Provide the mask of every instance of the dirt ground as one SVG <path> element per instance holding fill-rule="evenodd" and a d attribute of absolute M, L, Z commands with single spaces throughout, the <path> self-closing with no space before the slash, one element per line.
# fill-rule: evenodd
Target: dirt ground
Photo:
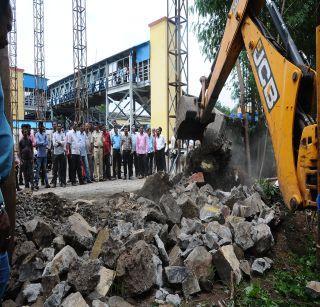
<path fill-rule="evenodd" d="M 127 192 L 132 192 L 136 191 L 142 187 L 145 181 L 144 179 L 135 179 L 131 180 L 119 180 L 107 181 L 82 185 L 73 186 L 69 185 L 65 188 L 58 187 L 49 189 L 42 188 L 41 186 L 39 191 L 34 192 L 34 195 L 44 194 L 50 192 L 54 193 L 59 196 L 67 199 L 71 201 L 80 200 L 92 201 L 94 203 L 99 203 L 112 195 L 116 193 Z"/>

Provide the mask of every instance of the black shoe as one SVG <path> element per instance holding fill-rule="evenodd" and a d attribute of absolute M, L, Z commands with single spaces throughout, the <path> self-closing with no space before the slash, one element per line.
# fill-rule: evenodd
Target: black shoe
<path fill-rule="evenodd" d="M 34 187 L 32 185 L 31 187 L 31 191 L 34 191 Z"/>
<path fill-rule="evenodd" d="M 35 190 L 39 190 L 39 186 L 37 184 L 34 188 Z"/>
<path fill-rule="evenodd" d="M 56 183 L 53 183 L 53 186 L 51 187 L 56 188 L 57 184 L 56 186 Z"/>
<path fill-rule="evenodd" d="M 85 183 L 90 184 L 93 182 L 91 180 L 86 180 L 88 181 Z"/>
<path fill-rule="evenodd" d="M 73 186 L 77 186 L 77 183 L 73 182 L 72 185 Z"/>
<path fill-rule="evenodd" d="M 126 180 L 128 178 L 125 176 L 124 175 L 123 180 Z"/>
<path fill-rule="evenodd" d="M 81 185 L 85 185 L 85 182 L 81 181 L 83 182 L 78 183 Z"/>
<path fill-rule="evenodd" d="M 18 192 L 22 190 L 18 185 L 16 189 Z"/>
<path fill-rule="evenodd" d="M 30 186 L 31 185 L 27 184 L 25 186 L 26 189 L 30 188 Z"/>
<path fill-rule="evenodd" d="M 48 184 L 46 184 L 45 188 L 47 189 L 52 187 Z"/>

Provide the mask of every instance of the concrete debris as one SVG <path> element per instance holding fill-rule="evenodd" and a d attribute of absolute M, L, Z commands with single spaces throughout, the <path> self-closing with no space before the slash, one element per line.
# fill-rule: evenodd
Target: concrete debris
<path fill-rule="evenodd" d="M 234 278 L 234 282 L 235 284 L 239 284 L 242 278 L 242 273 L 241 273 L 239 260 L 237 259 L 232 245 L 222 246 L 217 252 L 216 251 L 213 255 L 213 262 L 215 267 L 222 282 L 228 285 L 232 284 L 231 283 L 231 274 L 233 274 Z"/>
<path fill-rule="evenodd" d="M 92 307 L 109 307 L 109 305 L 99 300 L 93 300 L 92 303 Z"/>
<path fill-rule="evenodd" d="M 44 304 L 44 307 L 56 307 L 60 306 L 62 301 L 66 296 L 70 290 L 71 288 L 69 284 L 65 281 L 61 281 L 63 282 L 59 283 L 53 288 L 52 293 L 47 299 Z"/>
<path fill-rule="evenodd" d="M 117 273 L 117 281 L 121 283 L 123 288 L 128 295 L 137 295 L 142 294 L 149 290 L 158 283 L 157 276 L 158 265 L 153 261 L 155 260 L 153 251 L 150 245 L 143 241 L 138 241 L 133 247 L 130 251 L 125 252 L 118 258 L 116 271 Z"/>
<path fill-rule="evenodd" d="M 181 299 L 179 295 L 178 294 L 172 295 L 174 294 L 169 294 L 168 296 L 167 294 L 166 301 L 167 303 L 172 305 L 175 306 L 180 306 L 181 304 Z"/>
<path fill-rule="evenodd" d="M 26 233 L 28 238 L 34 242 L 38 247 L 43 246 L 48 246 L 54 237 L 54 232 L 52 227 L 41 219 L 37 218 L 27 222 L 24 224 L 25 230 Z"/>
<path fill-rule="evenodd" d="M 108 303 L 109 307 L 133 307 L 133 305 L 132 305 L 127 302 L 122 298 L 118 296 L 113 296 L 109 298 Z"/>
<path fill-rule="evenodd" d="M 169 283 L 174 284 L 180 284 L 185 280 L 189 273 L 189 271 L 186 267 L 180 266 L 167 266 L 169 267 L 165 267 L 165 271 L 166 277 Z"/>
<path fill-rule="evenodd" d="M 206 280 L 204 281 L 211 279 L 213 276 L 214 271 L 212 261 L 212 255 L 208 252 L 206 248 L 202 246 L 198 246 L 191 252 L 185 260 L 184 263 L 185 265 L 189 270 L 190 271 L 194 273 L 198 280 Z"/>
<path fill-rule="evenodd" d="M 101 265 L 99 260 L 84 260 L 80 258 L 74 261 L 70 267 L 68 275 L 68 283 L 77 291 L 85 295 L 87 295 L 94 290 L 98 285 L 101 279 L 100 270 Z"/>
<path fill-rule="evenodd" d="M 160 200 L 160 206 L 163 212 L 166 216 L 169 222 L 171 222 L 173 224 L 179 224 L 181 219 L 182 213 L 182 211 L 180 207 L 177 203 L 176 201 L 171 194 L 166 194 L 162 196 Z"/>
<path fill-rule="evenodd" d="M 37 283 L 33 284 L 28 284 L 22 291 L 24 299 L 30 304 L 30 303 L 34 303 L 42 292 L 43 291 L 41 283 Z"/>
<path fill-rule="evenodd" d="M 44 270 L 43 275 L 58 275 L 62 273 L 68 272 L 69 269 L 71 264 L 75 262 L 78 258 L 78 256 L 76 252 L 71 246 L 67 245 L 57 254 L 55 256 L 52 260 L 52 261 L 47 264 Z"/>
<path fill-rule="evenodd" d="M 148 177 L 142 189 L 136 193 L 121 193 L 112 197 L 99 207 L 93 206 L 91 202 L 80 202 L 72 203 L 57 197 L 51 193 L 40 196 L 18 194 L 17 219 L 17 241 L 16 252 L 13 256 L 12 278 L 9 287 L 10 298 L 19 306 L 25 304 L 49 307 L 64 306 L 127 307 L 134 306 L 127 302 L 155 292 L 154 302 L 166 306 L 179 306 L 183 304 L 181 296 L 187 299 L 203 291 L 212 291 L 218 279 L 227 285 L 238 284 L 244 276 L 249 278 L 254 274 L 263 275 L 265 271 L 271 268 L 272 260 L 264 257 L 274 244 L 274 239 L 271 231 L 278 220 L 276 208 L 268 208 L 257 191 L 240 185 L 227 192 L 213 189 L 211 185 L 204 183 L 199 173 L 189 178 L 181 175 L 171 180 L 165 173 L 158 173 Z M 123 293 L 127 300 L 117 296 L 108 297 L 116 293 Z M 209 161 L 207 167 L 217 167 Z M 256 259 L 250 264 L 257 255 L 262 258 Z M 203 174 L 207 181 L 207 173 Z"/>
<path fill-rule="evenodd" d="M 262 258 L 259 258 L 255 259 L 251 267 L 252 273 L 258 275 L 263 275 L 266 271 L 270 269 L 273 263 L 273 262 L 270 258 L 266 257 Z"/>
<path fill-rule="evenodd" d="M 318 299 L 320 296 L 320 282 L 316 281 L 311 281 L 309 282 L 308 282 L 305 289 L 307 294 L 314 299 Z"/>
<path fill-rule="evenodd" d="M 222 207 L 218 205 L 204 205 L 200 211 L 200 220 L 206 223 L 213 221 L 217 221 L 221 223 L 224 223 L 224 217 L 222 213 Z"/>
<path fill-rule="evenodd" d="M 175 245 L 172 249 L 169 254 L 169 265 L 172 266 L 182 266 L 183 264 L 182 255 L 182 251 L 178 245 Z"/>
<path fill-rule="evenodd" d="M 197 276 L 193 272 L 189 272 L 187 276 L 183 282 L 182 283 L 182 288 L 184 296 L 187 298 L 197 293 L 201 292 L 201 290 Z"/>
<path fill-rule="evenodd" d="M 76 292 L 71 294 L 63 301 L 61 306 L 64 307 L 76 307 L 74 306 L 81 307 L 89 307 L 89 306 L 86 302 L 82 296 L 80 292 Z"/>
<path fill-rule="evenodd" d="M 165 248 L 164 244 L 158 235 L 157 234 L 154 238 L 160 254 L 161 259 L 165 265 L 169 264 L 169 257 Z"/>

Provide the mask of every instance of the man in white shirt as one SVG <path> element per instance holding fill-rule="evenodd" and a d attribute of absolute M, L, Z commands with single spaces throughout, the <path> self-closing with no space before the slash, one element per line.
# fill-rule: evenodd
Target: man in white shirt
<path fill-rule="evenodd" d="M 62 187 L 66 187 L 66 161 L 65 152 L 66 138 L 63 132 L 61 131 L 62 127 L 60 123 L 58 123 L 56 128 L 56 132 L 53 133 L 52 138 L 52 142 L 54 154 L 54 157 L 56 165 L 56 170 L 53 174 L 53 180 L 52 178 L 53 187 L 56 187 L 57 181 L 57 172 L 59 175 L 59 179 L 61 188 Z"/>
<path fill-rule="evenodd" d="M 161 132 L 162 130 L 160 126 L 156 131 L 155 145 L 156 149 L 155 153 L 156 161 L 157 171 L 165 171 L 166 167 L 165 156 L 165 152 L 166 142 L 164 138 L 161 134 Z"/>
<path fill-rule="evenodd" d="M 74 123 L 73 130 L 68 133 L 68 150 L 71 156 L 71 168 L 70 172 L 71 178 L 71 182 L 73 186 L 76 186 L 76 173 L 78 176 L 78 178 L 80 185 L 83 185 L 84 183 L 82 176 L 81 164 L 80 147 L 80 140 L 78 134 L 77 135 L 78 125 Z"/>

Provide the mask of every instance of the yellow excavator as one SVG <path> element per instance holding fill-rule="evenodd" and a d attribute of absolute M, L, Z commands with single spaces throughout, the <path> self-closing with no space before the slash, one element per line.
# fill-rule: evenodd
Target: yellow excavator
<path fill-rule="evenodd" d="M 320 135 L 318 125 L 319 121 L 319 97 L 320 91 L 316 73 L 308 64 L 303 55 L 296 46 L 274 2 L 270 0 L 234 0 L 227 16 L 227 22 L 225 31 L 218 54 L 209 77 L 201 78 L 202 88 L 199 98 L 182 97 L 177 107 L 176 132 L 178 139 L 202 139 L 207 126 L 214 120 L 213 110 L 222 89 L 235 64 L 240 52 L 245 48 L 253 72 L 271 137 L 275 156 L 279 185 L 286 205 L 291 209 L 317 209 L 318 177 L 320 167 L 318 149 Z M 269 34 L 257 17 L 265 4 L 276 29 L 283 43 L 282 47 Z M 317 56 L 318 70 L 320 67 L 320 26 L 318 26 Z"/>

